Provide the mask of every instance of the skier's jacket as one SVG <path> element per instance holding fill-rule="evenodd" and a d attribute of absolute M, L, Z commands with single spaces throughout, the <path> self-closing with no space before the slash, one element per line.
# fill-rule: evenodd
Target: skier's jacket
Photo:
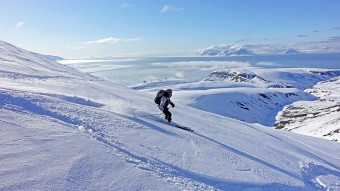
<path fill-rule="evenodd" d="M 155 103 L 159 106 L 159 109 L 163 111 L 165 107 L 166 108 L 167 108 L 169 104 L 173 107 L 175 106 L 173 102 L 170 100 L 170 96 L 167 92 L 163 90 L 159 90 L 157 93 L 156 97 L 154 99 Z"/>

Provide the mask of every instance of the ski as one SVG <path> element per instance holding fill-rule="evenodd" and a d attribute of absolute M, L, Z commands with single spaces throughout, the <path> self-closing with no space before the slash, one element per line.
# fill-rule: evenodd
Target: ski
<path fill-rule="evenodd" d="M 170 126 L 178 128 L 184 130 L 191 132 L 194 132 L 194 130 L 189 127 L 177 124 L 177 123 L 165 121 L 164 119 L 161 119 L 158 117 L 155 116 L 161 115 L 163 114 L 145 114 L 147 115 L 142 115 L 137 117 L 145 117 L 156 121 L 161 122 Z"/>
<path fill-rule="evenodd" d="M 186 126 L 179 125 L 175 123 L 169 123 L 171 124 L 167 123 L 170 125 L 177 128 L 191 132 L 194 132 L 194 130 Z"/>

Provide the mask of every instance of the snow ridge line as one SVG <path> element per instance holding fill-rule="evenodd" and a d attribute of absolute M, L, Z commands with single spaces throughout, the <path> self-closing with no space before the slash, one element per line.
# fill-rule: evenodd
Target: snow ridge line
<path fill-rule="evenodd" d="M 316 148 L 305 143 L 299 140 L 293 138 L 285 134 L 281 134 L 292 140 L 300 143 L 303 145 L 304 145 L 314 150 L 322 153 L 332 157 L 336 159 L 339 159 L 340 161 L 340 157 L 335 156 L 331 154 L 325 152 Z"/>
<path fill-rule="evenodd" d="M 80 124 L 81 122 L 80 120 L 76 119 L 70 117 L 51 110 L 44 107 L 43 102 L 46 100 L 41 100 L 41 98 L 32 98 L 32 100 L 31 101 L 30 95 L 22 96 L 22 97 L 14 95 L 0 91 L 0 107 L 4 106 L 8 109 L 17 112 L 30 112 L 38 114 L 44 116 L 48 116 L 61 121 L 74 125 Z"/>

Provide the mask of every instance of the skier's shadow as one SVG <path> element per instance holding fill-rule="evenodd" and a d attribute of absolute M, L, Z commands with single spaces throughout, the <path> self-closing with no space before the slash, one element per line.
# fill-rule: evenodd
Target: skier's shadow
<path fill-rule="evenodd" d="M 127 117 L 131 120 L 135 122 L 145 126 L 162 133 L 172 136 L 177 136 L 179 135 L 175 133 L 167 130 L 163 128 L 158 127 L 158 126 L 151 123 L 145 120 L 139 119 L 141 118 Z M 156 120 L 155 122 L 157 122 Z"/>

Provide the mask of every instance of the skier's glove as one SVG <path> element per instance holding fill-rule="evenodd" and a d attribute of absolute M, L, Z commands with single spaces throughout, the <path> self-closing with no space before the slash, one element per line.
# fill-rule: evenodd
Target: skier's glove
<path fill-rule="evenodd" d="M 173 108 L 175 107 L 175 104 L 174 103 L 170 103 Z"/>

